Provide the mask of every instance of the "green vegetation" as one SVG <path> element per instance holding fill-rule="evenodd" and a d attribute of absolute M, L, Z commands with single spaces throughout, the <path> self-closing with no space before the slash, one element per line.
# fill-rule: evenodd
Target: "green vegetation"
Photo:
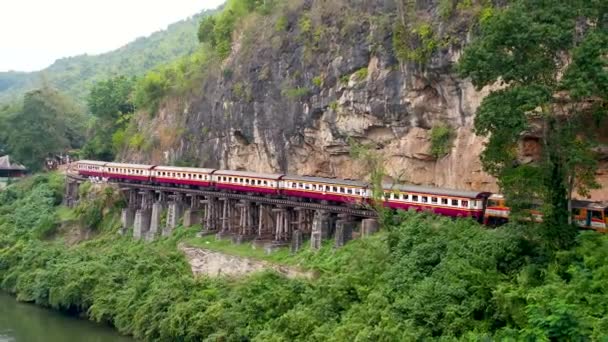
<path fill-rule="evenodd" d="M 285 89 L 282 91 L 282 95 L 292 100 L 299 99 L 303 98 L 309 95 L 311 91 L 309 88 L 303 87 L 298 87 L 294 88 L 289 88 Z"/>
<path fill-rule="evenodd" d="M 454 138 L 454 131 L 450 125 L 443 123 L 439 123 L 441 124 L 434 125 L 431 130 L 431 144 L 430 151 L 433 156 L 438 159 L 447 155 L 450 151 L 452 147 L 452 142 Z"/>
<path fill-rule="evenodd" d="M 321 76 L 317 76 L 313 78 L 312 83 L 317 87 L 321 88 L 323 86 L 324 82 L 324 78 Z"/>
<path fill-rule="evenodd" d="M 575 247 L 555 254 L 547 252 L 534 226 L 522 227 L 512 225 L 491 231 L 468 219 L 455 220 L 423 214 L 403 213 L 386 220 L 386 230 L 372 237 L 354 241 L 336 252 L 329 243 L 316 253 L 306 249 L 294 256 L 284 251 L 266 258 L 274 262 L 291 264 L 318 271 L 316 280 L 287 279 L 268 271 L 241 279 L 217 278 L 193 278 L 184 257 L 176 248 L 179 241 L 251 257 L 261 256 L 258 252 L 212 240 L 194 238 L 194 230 L 178 229 L 174 236 L 151 243 L 138 242 L 117 235 L 117 206 L 110 200 L 102 206 L 102 221 L 98 226 L 99 236 L 68 248 L 59 237 L 53 240 L 41 240 L 37 233 L 60 216 L 83 216 L 77 211 L 69 215 L 55 206 L 60 200 L 61 178 L 51 175 L 34 177 L 12 186 L 0 195 L 0 288 L 13 293 L 21 300 L 73 313 L 80 313 L 93 320 L 112 324 L 120 331 L 144 340 L 248 340 L 261 341 L 354 340 L 377 341 L 442 339 L 452 340 L 599 340 L 608 334 L 606 319 L 608 304 L 606 261 L 608 257 L 608 237 L 591 232 L 581 233 Z"/>
<path fill-rule="evenodd" d="M 22 98 L 24 102 L 0 108 L 0 151 L 11 154 L 13 159 L 23 164 L 33 171 L 40 170 L 43 166 L 45 158 L 50 154 L 63 152 L 67 150 L 80 147 L 83 143 L 84 137 L 84 124 L 86 120 L 80 109 L 61 93 L 45 85 L 43 88 L 29 92 Z"/>
<path fill-rule="evenodd" d="M 354 80 L 359 82 L 362 81 L 366 80 L 368 75 L 368 69 L 369 68 L 365 67 L 358 70 L 354 73 Z"/>
<path fill-rule="evenodd" d="M 263 1 L 251 0 L 228 0 L 221 12 L 215 15 L 205 17 L 201 20 L 198 31 L 198 38 L 201 43 L 206 43 L 210 45 L 222 59 L 226 58 L 231 52 L 233 33 L 239 21 L 248 14 L 255 12 L 265 15 L 269 14 L 275 5 L 276 0 L 267 0 Z"/>
<path fill-rule="evenodd" d="M 547 243 L 563 248 L 571 244 L 576 231 L 570 223 L 569 203 L 575 190 L 583 195 L 596 186 L 595 177 L 597 158 L 593 149 L 597 141 L 599 129 L 605 125 L 608 100 L 608 31 L 603 23 L 608 15 L 608 7 L 600 1 L 575 1 L 565 2 L 554 0 L 545 2 L 527 1 L 514 1 L 505 9 L 496 11 L 482 22 L 480 36 L 466 49 L 459 66 L 463 76 L 470 77 L 477 88 L 501 82 L 505 87 L 493 92 L 483 100 L 475 119 L 476 133 L 490 138 L 481 157 L 485 169 L 499 179 L 501 187 L 515 213 L 528 206 L 531 200 L 539 200 L 546 204 L 543 209 Z M 521 136 L 527 133 L 538 134 L 543 147 L 541 158 L 534 163 L 521 165 L 518 160 L 517 148 Z M 535 133 L 531 120 L 539 122 L 541 126 Z M 569 56 L 573 59 L 566 64 L 563 56 Z M 584 30 L 580 29 L 581 20 L 587 23 Z"/>
<path fill-rule="evenodd" d="M 104 81 L 100 81 L 94 85 L 88 97 L 88 107 L 94 118 L 90 121 L 90 127 L 87 142 L 82 149 L 81 154 L 83 158 L 108 161 L 113 161 L 116 155 L 123 146 L 125 131 L 135 110 L 135 106 L 131 98 L 135 82 L 135 78 L 128 78 L 124 76 L 118 76 Z"/>
<path fill-rule="evenodd" d="M 423 64 L 427 63 L 440 44 L 439 40 L 433 30 L 432 26 L 428 23 L 420 23 L 411 28 L 402 24 L 396 24 L 393 34 L 393 48 L 398 59 L 402 62 L 414 62 L 419 64 Z"/>
<path fill-rule="evenodd" d="M 143 37 L 136 40 L 119 49 L 99 55 L 84 55 L 57 60 L 54 64 L 39 72 L 23 73 L 14 72 L 0 73 L 0 103 L 12 100 L 31 90 L 39 88 L 46 82 L 52 87 L 61 91 L 78 103 L 83 105 L 91 87 L 95 83 L 118 75 L 135 76 L 141 75 L 153 68 L 195 51 L 197 47 L 196 31 L 201 17 L 213 14 L 216 11 L 205 11 L 188 19 L 169 25 L 166 30 L 154 33 L 148 37 Z"/>

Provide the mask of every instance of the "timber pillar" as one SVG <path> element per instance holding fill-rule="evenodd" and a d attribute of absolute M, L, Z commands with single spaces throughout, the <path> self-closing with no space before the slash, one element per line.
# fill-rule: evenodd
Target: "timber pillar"
<path fill-rule="evenodd" d="M 220 204 L 221 204 L 217 197 L 213 196 L 208 196 L 201 202 L 203 205 L 203 228 L 200 235 L 205 235 L 214 234 L 220 231 L 221 227 L 221 212 L 222 208 Z"/>
<path fill-rule="evenodd" d="M 236 207 L 239 213 L 238 217 L 239 221 L 237 228 L 236 234 L 232 238 L 233 243 L 240 244 L 247 241 L 251 241 L 256 238 L 255 229 L 255 224 L 257 220 L 258 211 L 255 208 L 250 201 L 243 200 L 236 204 Z"/>
<path fill-rule="evenodd" d="M 298 230 L 295 230 L 292 235 L 291 246 L 291 253 L 294 254 L 298 252 L 301 248 L 303 244 L 303 235 L 302 231 Z"/>
<path fill-rule="evenodd" d="M 220 200 L 222 203 L 221 225 L 221 229 L 216 235 L 216 239 L 223 239 L 230 238 L 236 233 L 235 228 L 238 223 L 238 212 L 236 206 L 236 201 L 231 199 L 225 198 L 221 198 Z"/>
<path fill-rule="evenodd" d="M 79 198 L 79 188 L 80 184 L 78 181 L 74 180 L 68 178 L 66 182 L 65 192 L 63 200 L 63 204 L 69 208 L 73 208 L 77 205 Z"/>
<path fill-rule="evenodd" d="M 202 211 L 200 207 L 200 198 L 195 195 L 190 196 L 190 207 L 185 210 L 183 222 L 184 227 L 190 227 L 201 224 L 202 220 Z"/>

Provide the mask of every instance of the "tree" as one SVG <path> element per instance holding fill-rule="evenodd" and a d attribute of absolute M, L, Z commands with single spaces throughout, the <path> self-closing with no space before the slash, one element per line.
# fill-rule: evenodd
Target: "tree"
<path fill-rule="evenodd" d="M 27 93 L 24 97 L 21 110 L 12 113 L 6 120 L 6 143 L 8 151 L 17 160 L 36 172 L 42 167 L 45 158 L 51 153 L 59 153 L 79 146 L 83 140 L 82 127 L 83 117 L 76 107 L 65 97 L 55 90 L 45 85 L 43 88 Z"/>
<path fill-rule="evenodd" d="M 597 185 L 593 176 L 597 165 L 593 149 L 596 142 L 596 130 L 603 122 L 608 104 L 608 32 L 605 18 L 608 14 L 608 5 L 603 1 L 517 0 L 481 23 L 479 36 L 465 51 L 459 65 L 462 75 L 470 78 L 477 88 L 492 85 L 500 85 L 502 89 L 493 91 L 483 101 L 478 110 L 475 122 L 476 133 L 490 138 L 480 159 L 486 170 L 498 178 L 501 187 L 515 211 L 524 208 L 533 198 L 544 202 L 544 227 L 550 242 L 556 247 L 564 247 L 573 241 L 574 228 L 569 223 L 570 217 L 569 204 L 574 191 L 584 194 Z M 523 164 L 518 156 L 518 145 L 523 135 L 537 137 L 542 145 L 542 157 L 533 163 Z"/>
<path fill-rule="evenodd" d="M 132 94 L 135 82 L 135 79 L 124 76 L 117 76 L 106 80 L 98 82 L 93 86 L 87 100 L 89 109 L 95 118 L 90 122 L 88 142 L 83 149 L 83 157 L 92 158 L 110 161 L 113 160 L 116 149 L 113 145 L 113 136 L 117 130 L 123 129 L 128 123 L 135 109 L 131 94 Z"/>

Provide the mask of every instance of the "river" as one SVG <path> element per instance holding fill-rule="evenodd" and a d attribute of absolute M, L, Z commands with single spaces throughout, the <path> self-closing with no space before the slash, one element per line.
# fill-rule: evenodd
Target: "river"
<path fill-rule="evenodd" d="M 67 341 L 82 342 L 132 342 L 132 339 L 121 336 L 109 327 L 93 323 L 85 320 L 67 316 L 60 313 L 45 309 L 29 304 L 19 303 L 12 297 L 0 291 L 0 342 L 62 342 Z"/>

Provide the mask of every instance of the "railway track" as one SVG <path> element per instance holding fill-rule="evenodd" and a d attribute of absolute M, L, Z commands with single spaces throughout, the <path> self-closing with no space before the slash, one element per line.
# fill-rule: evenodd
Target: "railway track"
<path fill-rule="evenodd" d="M 377 213 L 373 210 L 335 205 L 329 205 L 318 203 L 305 202 L 261 196 L 242 194 L 228 193 L 224 192 L 174 187 L 117 182 L 110 182 L 118 185 L 122 188 L 179 193 L 203 196 L 210 196 L 255 202 L 259 203 L 296 208 L 302 208 L 312 210 L 322 210 L 333 213 L 350 215 L 365 218 L 372 218 L 377 217 Z M 66 177 L 78 181 L 87 181 L 87 178 L 72 174 L 66 172 Z"/>

